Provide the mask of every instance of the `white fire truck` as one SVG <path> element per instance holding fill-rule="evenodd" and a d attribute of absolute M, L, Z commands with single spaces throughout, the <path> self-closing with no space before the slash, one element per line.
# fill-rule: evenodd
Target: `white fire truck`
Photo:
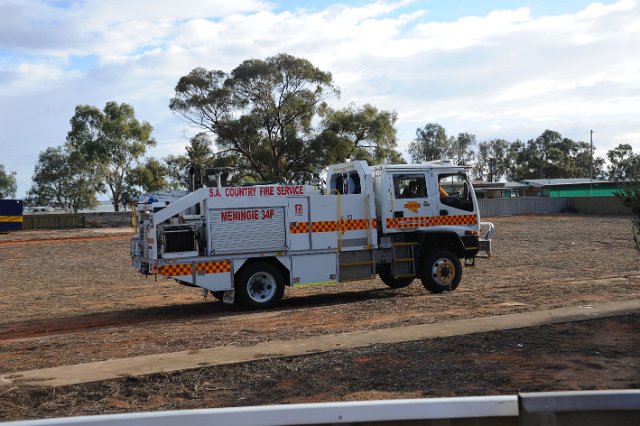
<path fill-rule="evenodd" d="M 463 262 L 469 266 L 474 265 L 476 257 L 490 257 L 493 223 L 481 223 L 476 198 L 465 168 L 445 161 L 416 165 L 384 165 L 371 167 L 361 160 L 329 166 L 324 190 L 304 185 L 266 185 L 201 188 L 182 197 L 169 194 L 141 197 L 138 206 L 138 232 L 131 242 L 131 253 L 134 267 L 143 274 L 169 277 L 184 285 L 200 287 L 226 303 L 237 303 L 248 308 L 269 308 L 280 302 L 286 286 L 334 283 L 370 279 L 378 275 L 387 286 L 398 289 L 407 286 L 418 277 L 426 289 L 435 293 L 454 290 L 460 282 Z"/>

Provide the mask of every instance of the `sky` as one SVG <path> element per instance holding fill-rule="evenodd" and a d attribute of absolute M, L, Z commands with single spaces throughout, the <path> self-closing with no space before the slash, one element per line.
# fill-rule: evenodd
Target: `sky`
<path fill-rule="evenodd" d="M 152 124 L 158 145 L 147 153 L 156 158 L 183 153 L 189 138 L 199 132 L 170 111 L 168 105 L 177 81 L 197 66 L 229 72 L 246 59 L 263 59 L 281 52 L 304 58 L 331 75 L 341 91 L 341 97 L 329 100 L 334 108 L 369 103 L 381 109 L 396 111 L 399 149 L 408 161 L 407 147 L 415 137 L 416 129 L 433 122 L 443 125 L 450 136 L 469 131 L 481 141 L 497 138 L 528 141 L 550 128 L 576 141 L 588 142 L 592 129 L 596 156 L 604 156 L 607 151 L 624 142 L 640 152 L 640 0 L 585 1 L 465 0 L 296 1 L 284 0 L 132 0 L 0 0 L 0 164 L 17 173 L 18 198 L 28 190 L 39 153 L 48 147 L 63 145 L 76 105 L 92 105 L 102 109 L 109 100 L 133 105 L 138 119 Z"/>

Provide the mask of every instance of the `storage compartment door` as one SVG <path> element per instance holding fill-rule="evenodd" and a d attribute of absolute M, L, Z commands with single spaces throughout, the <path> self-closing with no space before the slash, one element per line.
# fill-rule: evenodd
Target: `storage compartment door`
<path fill-rule="evenodd" d="M 311 228 L 309 206 L 309 202 L 308 198 L 297 197 L 288 199 L 289 236 L 289 250 L 309 250 L 311 241 Z"/>
<path fill-rule="evenodd" d="M 337 257 L 337 253 L 325 253 L 321 254 L 316 254 L 293 256 L 291 258 L 291 281 L 293 285 L 329 284 L 336 282 Z"/>
<path fill-rule="evenodd" d="M 211 209 L 211 227 L 210 232 L 213 254 L 228 253 L 237 253 L 279 251 L 286 249 L 285 215 L 284 207 L 263 207 L 265 208 L 235 209 Z"/>

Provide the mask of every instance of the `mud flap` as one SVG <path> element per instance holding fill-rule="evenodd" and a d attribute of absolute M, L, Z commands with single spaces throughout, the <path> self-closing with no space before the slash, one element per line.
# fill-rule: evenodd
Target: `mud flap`
<path fill-rule="evenodd" d="M 226 304 L 233 304 L 235 299 L 235 290 L 233 289 L 229 290 L 224 291 L 223 299 L 223 303 Z"/>

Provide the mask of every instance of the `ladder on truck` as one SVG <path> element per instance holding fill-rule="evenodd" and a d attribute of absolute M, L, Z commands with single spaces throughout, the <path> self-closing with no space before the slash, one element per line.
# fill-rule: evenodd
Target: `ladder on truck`
<path fill-rule="evenodd" d="M 341 282 L 350 281 L 356 281 L 373 278 L 376 274 L 375 267 L 375 263 L 370 236 L 371 230 L 371 221 L 369 207 L 370 194 L 366 194 L 365 199 L 365 219 L 367 224 L 366 229 L 366 250 L 344 251 L 342 241 L 343 239 L 344 229 L 340 224 L 338 227 L 338 245 L 339 267 L 339 276 Z M 340 209 L 340 195 L 338 192 L 338 203 L 337 201 L 339 224 L 343 220 Z"/>
<path fill-rule="evenodd" d="M 415 242 L 395 241 L 392 246 L 392 257 L 393 261 L 391 265 L 391 272 L 393 277 L 398 278 L 403 278 L 408 277 L 412 278 L 416 276 L 415 265 L 414 247 L 419 243 Z"/>

